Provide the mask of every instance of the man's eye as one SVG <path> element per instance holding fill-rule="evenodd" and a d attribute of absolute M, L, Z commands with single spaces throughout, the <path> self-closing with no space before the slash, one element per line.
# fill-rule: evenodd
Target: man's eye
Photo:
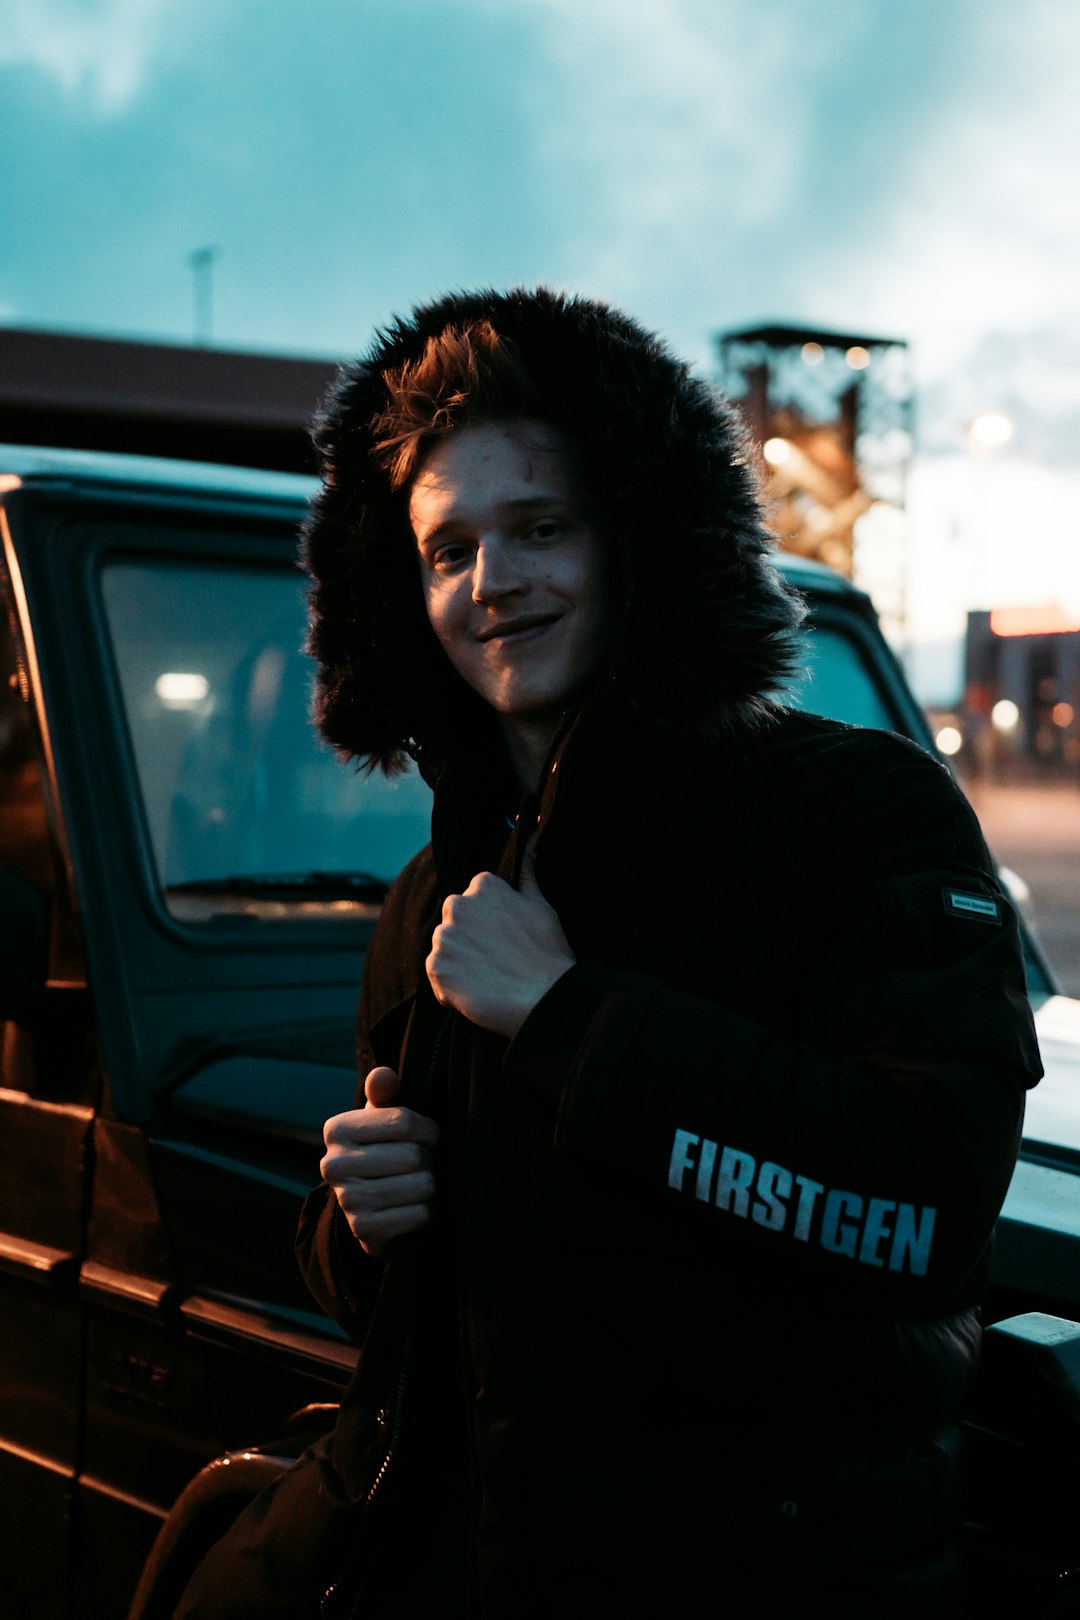
<path fill-rule="evenodd" d="M 546 518 L 538 521 L 530 526 L 526 532 L 526 538 L 543 541 L 555 539 L 565 532 L 566 524 L 563 519 L 553 518 Z"/>
<path fill-rule="evenodd" d="M 435 569 L 443 572 L 454 571 L 466 562 L 469 554 L 467 548 L 460 544 L 453 544 L 440 547 L 433 553 L 432 564 Z"/>

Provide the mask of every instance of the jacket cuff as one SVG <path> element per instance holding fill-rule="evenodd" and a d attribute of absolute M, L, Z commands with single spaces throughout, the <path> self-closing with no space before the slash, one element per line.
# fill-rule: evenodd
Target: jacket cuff
<path fill-rule="evenodd" d="M 576 1056 L 601 1003 L 615 991 L 635 988 L 654 989 L 653 981 L 631 974 L 618 973 L 599 964 L 580 961 L 564 973 L 534 1007 L 511 1042 L 504 1058 L 504 1069 L 509 1077 L 545 1095 L 553 1103 L 559 1105 L 574 1067 Z"/>

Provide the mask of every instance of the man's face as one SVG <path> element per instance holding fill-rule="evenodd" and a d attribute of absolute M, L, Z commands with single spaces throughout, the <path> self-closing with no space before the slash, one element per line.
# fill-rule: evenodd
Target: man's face
<path fill-rule="evenodd" d="M 431 625 L 453 667 L 511 728 L 554 728 L 562 712 L 602 666 L 609 645 L 611 608 L 603 551 L 598 535 L 586 520 L 573 487 L 566 453 L 556 432 L 540 422 L 476 423 L 437 442 L 425 459 L 410 491 L 409 516 L 417 542 L 425 604 Z"/>

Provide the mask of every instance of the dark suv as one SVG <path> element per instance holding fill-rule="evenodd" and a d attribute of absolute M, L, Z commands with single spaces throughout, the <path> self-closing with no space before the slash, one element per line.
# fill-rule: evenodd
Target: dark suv
<path fill-rule="evenodd" d="M 136 1604 L 139 1615 L 167 1614 L 184 1568 L 252 1490 L 330 1418 L 356 1354 L 307 1296 L 291 1253 L 299 1202 L 318 1174 L 322 1121 L 353 1098 L 352 1028 L 360 965 L 387 883 L 427 837 L 429 792 L 414 775 L 391 783 L 345 768 L 316 740 L 308 720 L 310 673 L 302 652 L 305 584 L 296 569 L 296 538 L 311 483 L 289 476 L 21 449 L 0 453 L 0 523 L 6 615 L 0 643 L 0 987 L 4 1065 L 0 1095 L 0 1473 L 5 1613 L 45 1620 L 123 1620 L 158 1530 L 169 1520 Z M 859 724 L 895 729 L 933 746 L 865 596 L 825 570 L 789 562 L 813 609 L 808 676 L 789 699 Z M 1026 1162 L 1023 1207 L 1007 1223 L 1003 1300 L 1072 1314 L 1080 1295 L 1080 1208 L 1067 1124 Z M 1032 946 L 1030 988 L 1061 1030 L 1072 1016 Z M 232 1475 L 206 1465 L 225 1453 L 234 1456 Z M 1068 1085 L 1058 1078 L 1056 1108 L 1068 1114 Z"/>

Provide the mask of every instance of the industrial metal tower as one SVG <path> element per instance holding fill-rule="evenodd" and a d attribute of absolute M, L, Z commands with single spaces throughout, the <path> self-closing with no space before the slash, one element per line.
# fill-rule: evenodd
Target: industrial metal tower
<path fill-rule="evenodd" d="M 908 348 L 904 341 L 776 324 L 723 333 L 718 336 L 719 384 L 739 407 L 762 458 L 773 526 L 783 548 L 824 562 L 853 578 L 872 595 L 892 640 L 903 642 L 906 611 L 906 548 L 903 509 L 913 441 L 914 393 Z"/>

